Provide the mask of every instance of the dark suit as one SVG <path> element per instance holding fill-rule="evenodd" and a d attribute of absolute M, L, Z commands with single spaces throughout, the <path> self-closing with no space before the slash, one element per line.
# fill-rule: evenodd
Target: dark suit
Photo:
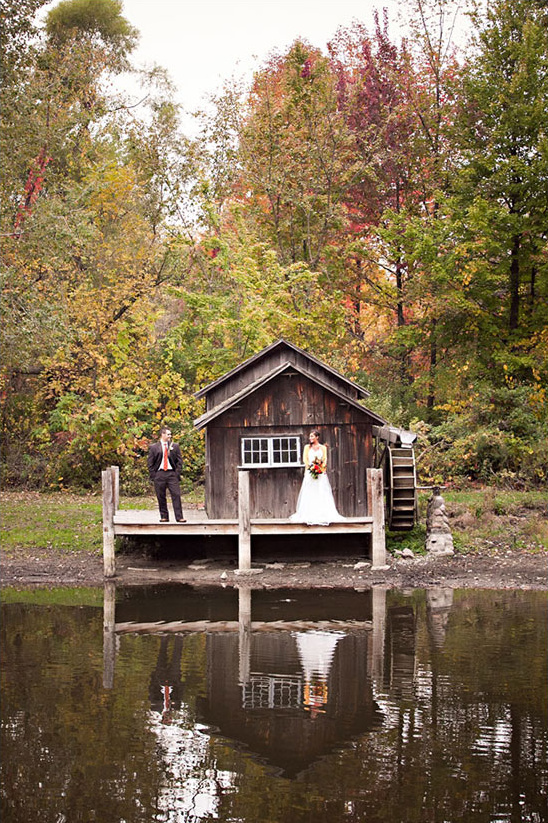
<path fill-rule="evenodd" d="M 183 515 L 180 488 L 180 478 L 182 466 L 182 455 L 178 444 L 168 444 L 168 456 L 172 469 L 165 470 L 161 468 L 164 453 L 162 442 L 158 441 L 150 446 L 147 463 L 150 478 L 154 485 L 159 507 L 161 520 L 169 520 L 169 515 L 166 496 L 169 488 L 176 520 L 183 520 Z"/>

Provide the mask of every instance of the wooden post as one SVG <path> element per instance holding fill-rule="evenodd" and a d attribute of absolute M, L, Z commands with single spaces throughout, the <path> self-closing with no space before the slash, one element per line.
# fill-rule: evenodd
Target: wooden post
<path fill-rule="evenodd" d="M 102 494 L 103 516 L 103 547 L 104 573 L 105 577 L 110 578 L 115 576 L 115 548 L 114 525 L 113 521 L 114 513 L 114 501 L 115 497 L 112 467 L 102 472 Z"/>
<path fill-rule="evenodd" d="M 251 544 L 250 521 L 250 479 L 248 470 L 238 470 L 238 565 L 239 571 L 248 571 L 251 567 Z"/>
<path fill-rule="evenodd" d="M 116 588 L 114 580 L 105 580 L 104 587 L 103 644 L 104 659 L 103 668 L 103 687 L 106 689 L 112 689 L 114 685 L 114 679 L 116 648 L 115 625 L 115 604 Z"/>
<path fill-rule="evenodd" d="M 111 466 L 112 479 L 113 485 L 113 502 L 114 514 L 119 508 L 119 466 Z"/>
<path fill-rule="evenodd" d="M 248 683 L 250 677 L 251 613 L 251 589 L 245 586 L 240 586 L 238 590 L 239 616 L 239 683 L 243 686 Z"/>
<path fill-rule="evenodd" d="M 372 669 L 371 673 L 373 680 L 377 683 L 377 688 L 382 690 L 384 671 L 384 657 L 385 635 L 386 613 L 386 588 L 375 585 L 372 589 L 372 621 L 373 625 L 372 638 Z"/>
<path fill-rule="evenodd" d="M 385 528 L 384 501 L 383 474 L 382 469 L 367 469 L 367 496 L 369 509 L 368 514 L 373 518 L 372 531 L 372 570 L 382 568 L 386 568 L 386 551 Z"/>

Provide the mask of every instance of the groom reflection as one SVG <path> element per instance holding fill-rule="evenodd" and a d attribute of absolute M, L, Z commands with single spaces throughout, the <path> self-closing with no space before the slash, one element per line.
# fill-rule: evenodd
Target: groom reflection
<path fill-rule="evenodd" d="M 169 725 L 172 721 L 173 711 L 180 708 L 182 691 L 181 670 L 181 665 L 183 646 L 183 637 L 179 635 L 173 638 L 165 636 L 161 636 L 159 652 L 156 666 L 151 675 L 149 689 L 149 698 L 152 709 L 161 715 L 161 722 L 165 725 Z M 169 649 L 172 644 L 171 655 Z"/>

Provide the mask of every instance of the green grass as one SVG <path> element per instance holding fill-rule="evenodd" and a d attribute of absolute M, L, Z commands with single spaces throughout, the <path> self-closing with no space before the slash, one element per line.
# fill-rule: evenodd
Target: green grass
<path fill-rule="evenodd" d="M 450 518 L 449 522 L 453 535 L 455 547 L 460 553 L 480 553 L 496 554 L 515 551 L 531 553 L 539 553 L 548 550 L 548 499 L 545 491 L 536 490 L 528 491 L 502 490 L 490 487 L 461 491 L 442 490 L 442 492 Z M 427 496 L 421 496 L 421 512 L 426 510 Z M 420 515 L 424 520 L 425 514 Z"/>
<path fill-rule="evenodd" d="M 12 587 L 2 588 L 1 599 L 3 603 L 20 603 L 45 606 L 83 606 L 103 608 L 104 602 L 104 587 L 83 588 L 73 587 L 66 587 L 27 589 L 19 589 Z"/>
<path fill-rule="evenodd" d="M 548 497 L 545 491 L 536 490 L 528 491 L 502 490 L 489 487 L 482 489 L 476 489 L 465 491 L 453 491 L 447 490 L 441 491 L 447 504 L 455 508 L 466 508 L 476 511 L 479 516 L 490 511 L 498 515 L 518 513 L 522 510 L 527 510 L 543 512 L 546 517 L 548 513 Z"/>
<path fill-rule="evenodd" d="M 2 510 L 1 541 L 3 551 L 8 555 L 17 550 L 26 549 L 56 549 L 73 552 L 86 551 L 100 551 L 102 547 L 102 502 L 100 496 L 88 495 L 77 495 L 66 493 L 9 492 L 1 495 Z"/>
<path fill-rule="evenodd" d="M 54 492 L 50 493 L 10 491 L 0 494 L 2 514 L 0 541 L 4 554 L 8 556 L 16 552 L 54 549 L 65 552 L 102 552 L 102 497 L 98 494 L 77 494 L 66 492 Z M 121 509 L 154 509 L 158 506 L 154 495 L 136 497 L 122 497 L 119 504 Z M 203 502 L 203 491 L 199 489 L 183 496 L 183 504 L 195 504 Z"/>
<path fill-rule="evenodd" d="M 415 555 L 426 554 L 425 542 L 426 540 L 426 528 L 423 518 L 420 523 L 416 524 L 412 530 L 404 532 L 386 531 L 386 546 L 388 551 L 393 554 L 397 550 L 403 550 L 405 547 L 411 549 Z"/>

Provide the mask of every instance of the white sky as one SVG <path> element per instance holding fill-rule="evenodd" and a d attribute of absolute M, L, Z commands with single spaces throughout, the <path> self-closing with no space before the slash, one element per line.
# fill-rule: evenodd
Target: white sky
<path fill-rule="evenodd" d="M 249 77 L 272 49 L 283 52 L 298 36 L 323 49 L 339 27 L 349 25 L 356 18 L 373 31 L 373 9 L 389 9 L 390 29 L 395 37 L 398 30 L 397 19 L 398 0 L 123 0 L 123 14 L 140 32 L 140 43 L 133 55 L 133 62 L 150 65 L 155 63 L 164 67 L 177 87 L 177 100 L 188 113 L 199 107 L 205 95 L 217 91 L 232 75 Z"/>

